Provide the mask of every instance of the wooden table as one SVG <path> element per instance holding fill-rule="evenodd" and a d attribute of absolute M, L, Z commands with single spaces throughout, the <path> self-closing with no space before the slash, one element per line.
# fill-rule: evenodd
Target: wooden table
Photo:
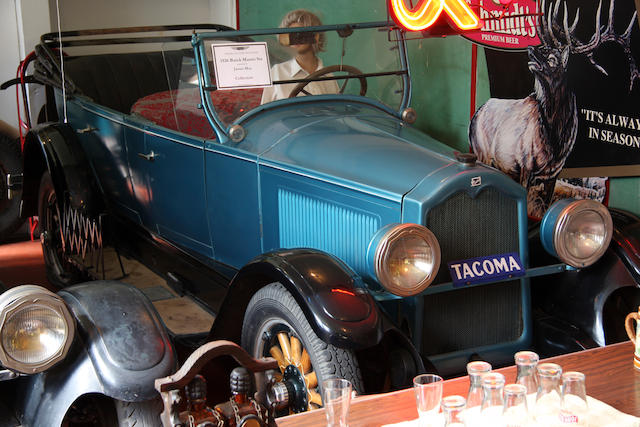
<path fill-rule="evenodd" d="M 640 371 L 633 368 L 633 345 L 630 341 L 551 358 L 544 360 L 560 364 L 564 371 L 580 371 L 586 375 L 586 386 L 588 395 L 600 400 L 625 413 L 640 416 Z M 394 392 L 375 395 L 361 396 L 353 400 L 350 407 L 348 423 L 350 427 L 363 426 L 376 426 L 410 420 L 418 418 L 413 389 L 407 389 Z M 276 423 L 281 427 L 292 426 L 300 427 L 326 425 L 325 412 L 320 409 L 305 413 L 279 418 Z M 456 394 L 466 396 L 469 385 L 467 376 L 444 381 L 443 396 Z M 515 366 L 495 370 L 505 375 L 507 384 L 515 382 L 516 370 Z"/>

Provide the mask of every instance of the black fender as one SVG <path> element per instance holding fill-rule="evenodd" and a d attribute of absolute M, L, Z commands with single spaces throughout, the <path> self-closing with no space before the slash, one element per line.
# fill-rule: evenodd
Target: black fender
<path fill-rule="evenodd" d="M 59 203 L 63 203 L 65 195 L 72 208 L 94 217 L 102 209 L 100 193 L 89 162 L 74 130 L 69 125 L 60 123 L 46 123 L 33 128 L 27 133 L 23 150 L 24 163 L 23 180 L 22 217 L 37 215 L 39 183 L 42 175 L 45 170 L 50 172 Z"/>
<path fill-rule="evenodd" d="M 243 316 L 249 301 L 253 294 L 262 287 L 275 282 L 282 284 L 293 296 L 305 314 L 315 333 L 324 341 L 340 348 L 358 349 L 370 347 L 379 343 L 383 335 L 380 315 L 375 302 L 360 277 L 341 261 L 329 254 L 313 249 L 294 249 L 267 253 L 256 258 L 244 266 L 233 278 L 227 295 L 210 333 L 210 339 L 226 338 L 240 341 Z"/>
<path fill-rule="evenodd" d="M 95 281 L 71 286 L 59 292 L 76 320 L 77 333 L 73 347 L 64 361 L 45 372 L 29 377 L 22 392 L 24 396 L 22 413 L 24 425 L 42 426 L 59 425 L 71 404 L 82 395 L 96 393 L 115 399 L 129 402 L 149 400 L 158 396 L 154 386 L 154 380 L 171 374 L 176 371 L 176 359 L 173 345 L 153 305 L 141 291 L 130 285 L 112 281 Z"/>
<path fill-rule="evenodd" d="M 635 311 L 640 303 L 640 218 L 628 212 L 610 208 L 614 226 L 613 237 L 609 247 L 601 259 L 589 267 L 543 278 L 533 278 L 531 287 L 533 303 L 544 311 L 578 328 L 597 344 L 601 346 L 627 339 L 624 329 L 624 318 L 628 312 Z"/>

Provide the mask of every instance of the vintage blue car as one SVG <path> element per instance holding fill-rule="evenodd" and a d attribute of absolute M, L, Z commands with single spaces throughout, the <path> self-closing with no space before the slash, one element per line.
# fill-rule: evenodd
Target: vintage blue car
<path fill-rule="evenodd" d="M 209 339 L 226 338 L 242 344 L 254 357 L 273 355 L 281 369 L 270 377 L 290 382 L 288 404 L 296 412 L 321 405 L 319 382 L 335 376 L 349 379 L 360 393 L 406 386 L 417 372 L 432 368 L 447 376 L 462 372 L 470 359 L 482 358 L 498 365 L 512 362 L 513 352 L 532 347 L 543 353 L 581 348 L 587 335 L 595 346 L 609 324 L 600 306 L 593 306 L 592 323 L 577 331 L 568 312 L 545 313 L 535 329 L 530 281 L 541 276 L 563 296 L 568 276 L 598 271 L 598 261 L 609 249 L 614 227 L 608 209 L 594 201 L 562 201 L 552 206 L 540 224 L 528 224 L 525 189 L 503 174 L 476 161 L 474 154 L 457 152 L 411 126 L 417 116 L 411 106 L 411 81 L 404 31 L 389 22 L 238 31 L 219 26 L 173 27 L 74 32 L 45 35 L 36 50 L 33 80 L 47 85 L 48 97 L 43 116 L 56 117 L 31 129 L 24 146 L 23 215 L 39 215 L 43 230 L 41 236 L 50 280 L 64 286 L 88 276 L 101 276 L 100 253 L 108 246 L 151 267 L 177 289 L 195 296 L 217 315 Z M 638 289 L 629 267 L 635 260 L 624 264 L 627 274 L 579 295 L 586 301 L 604 300 L 618 288 Z M 316 57 L 316 72 L 306 73 L 295 59 L 302 46 L 311 46 Z M 543 339 L 533 339 L 537 327 L 546 332 Z"/>

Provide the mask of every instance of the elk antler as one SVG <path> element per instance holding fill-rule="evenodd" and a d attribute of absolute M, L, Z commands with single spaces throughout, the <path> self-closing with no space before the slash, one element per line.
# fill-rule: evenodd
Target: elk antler
<path fill-rule="evenodd" d="M 541 34 L 544 43 L 552 42 L 556 47 L 560 47 L 563 43 L 570 48 L 570 53 L 584 54 L 595 68 L 605 75 L 608 75 L 607 71 L 597 63 L 593 55 L 602 44 L 608 42 L 614 42 L 620 45 L 626 54 L 630 72 L 630 84 L 629 91 L 632 90 L 636 79 L 640 79 L 640 73 L 631 49 L 631 35 L 638 12 L 634 13 L 624 33 L 620 34 L 615 33 L 613 16 L 615 4 L 615 0 L 610 0 L 608 19 L 607 25 L 600 25 L 602 0 L 599 3 L 595 19 L 595 32 L 586 44 L 574 37 L 574 32 L 578 23 L 580 12 L 578 8 L 571 27 L 567 24 L 569 18 L 566 3 L 564 3 L 562 28 L 560 28 L 557 19 L 560 1 L 552 2 L 547 13 L 547 23 L 542 19 L 543 28 Z M 547 12 L 543 2 L 542 7 L 543 14 Z M 563 36 L 555 36 L 555 31 Z"/>

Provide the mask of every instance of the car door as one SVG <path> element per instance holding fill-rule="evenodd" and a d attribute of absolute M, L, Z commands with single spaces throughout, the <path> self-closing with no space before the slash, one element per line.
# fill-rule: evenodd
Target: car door
<path fill-rule="evenodd" d="M 149 201 L 147 209 L 148 216 L 158 234 L 170 241 L 209 257 L 213 256 L 206 213 L 206 208 L 203 140 L 189 138 L 167 129 L 159 128 L 145 132 L 145 146 L 146 152 L 136 153 L 139 159 L 148 163 L 145 175 Z"/>
<path fill-rule="evenodd" d="M 204 138 L 191 128 L 202 129 L 204 124 L 211 133 L 211 128 L 205 119 L 201 119 L 202 110 L 198 109 L 199 97 L 197 86 L 189 82 L 195 72 L 192 59 L 186 56 L 183 44 L 164 44 L 161 55 L 165 70 L 161 73 L 167 80 L 164 87 L 137 100 L 132 107 L 128 120 L 131 126 L 127 131 L 127 143 L 132 182 L 143 225 L 154 233 L 177 245 L 208 257 L 213 256 L 206 211 L 204 160 Z"/>

